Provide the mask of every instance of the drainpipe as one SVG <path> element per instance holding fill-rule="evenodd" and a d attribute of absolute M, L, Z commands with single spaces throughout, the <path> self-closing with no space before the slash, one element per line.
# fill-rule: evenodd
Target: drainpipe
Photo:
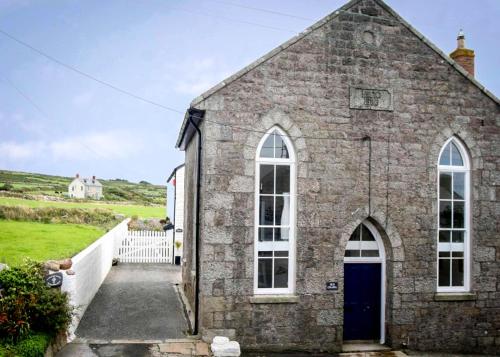
<path fill-rule="evenodd" d="M 370 136 L 366 136 L 362 138 L 362 141 L 368 141 L 369 143 L 369 148 L 368 169 L 368 206 L 369 210 L 368 215 L 371 216 L 371 183 L 372 159 L 372 141 Z"/>
<path fill-rule="evenodd" d="M 194 127 L 197 132 L 198 149 L 197 156 L 196 198 L 195 233 L 195 275 L 195 311 L 194 322 L 193 335 L 197 335 L 199 331 L 199 300 L 200 262 L 199 242 L 200 238 L 200 202 L 201 180 L 201 167 L 202 141 L 201 132 L 195 121 L 193 120 L 193 116 L 199 117 L 198 115 L 204 116 L 200 111 L 193 108 L 189 108 L 189 117 L 188 117 L 190 124 Z"/>

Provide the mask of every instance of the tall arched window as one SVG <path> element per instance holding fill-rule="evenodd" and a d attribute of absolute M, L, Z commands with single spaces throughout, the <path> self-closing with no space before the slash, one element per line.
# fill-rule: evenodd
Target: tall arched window
<path fill-rule="evenodd" d="M 276 127 L 270 130 L 262 139 L 257 149 L 256 166 L 255 229 L 255 257 L 254 292 L 258 294 L 286 294 L 294 292 L 295 274 L 295 170 L 295 154 L 291 142 L 283 131 Z"/>
<path fill-rule="evenodd" d="M 438 201 L 439 207 L 438 240 L 438 291 L 446 292 L 461 291 L 467 291 L 469 287 L 470 263 L 470 197 L 470 165 L 467 153 L 462 143 L 455 138 L 450 138 L 443 147 L 440 154 L 438 166 L 439 176 Z"/>

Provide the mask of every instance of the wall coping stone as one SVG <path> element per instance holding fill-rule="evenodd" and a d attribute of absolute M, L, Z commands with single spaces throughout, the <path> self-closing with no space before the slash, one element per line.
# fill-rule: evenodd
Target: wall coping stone
<path fill-rule="evenodd" d="M 459 292 L 457 293 L 435 293 L 434 297 L 434 301 L 474 301 L 478 298 L 477 297 L 476 293 Z"/>
<path fill-rule="evenodd" d="M 298 303 L 300 298 L 296 295 L 256 295 L 251 297 L 250 298 L 250 303 L 253 304 L 277 304 Z"/>

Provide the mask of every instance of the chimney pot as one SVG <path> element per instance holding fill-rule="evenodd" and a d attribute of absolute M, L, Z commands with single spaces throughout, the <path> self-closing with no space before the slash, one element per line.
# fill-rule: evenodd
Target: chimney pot
<path fill-rule="evenodd" d="M 474 51 L 465 47 L 465 36 L 463 30 L 461 29 L 458 34 L 457 39 L 457 48 L 449 55 L 452 59 L 466 70 L 471 76 L 475 76 L 475 69 L 474 58 L 475 56 Z"/>

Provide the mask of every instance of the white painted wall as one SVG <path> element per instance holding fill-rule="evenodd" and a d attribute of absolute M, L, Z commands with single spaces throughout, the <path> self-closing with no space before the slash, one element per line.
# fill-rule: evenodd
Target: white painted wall
<path fill-rule="evenodd" d="M 85 198 L 85 186 L 83 182 L 83 181 L 78 178 L 75 178 L 70 184 L 68 188 L 68 193 L 69 197 L 76 198 Z"/>
<path fill-rule="evenodd" d="M 179 241 L 183 244 L 184 228 L 184 181 L 185 165 L 176 171 L 176 175 L 175 177 L 176 181 L 175 192 L 175 219 L 174 223 L 175 227 L 175 241 Z M 182 256 L 183 251 L 183 247 L 181 245 L 180 249 L 176 249 L 174 245 L 175 252 L 175 256 Z M 182 232 L 178 232 L 178 229 L 182 229 Z"/>
<path fill-rule="evenodd" d="M 111 268 L 112 264 L 112 259 L 117 256 L 118 240 L 127 235 L 129 219 L 126 219 L 92 244 L 72 258 L 73 264 L 71 270 L 75 271 L 75 275 L 68 275 L 64 273 L 64 278 L 61 290 L 69 293 L 71 305 L 76 308 L 72 323 L 68 331 L 68 339 L 72 340 L 74 337 L 74 333 L 86 309 L 92 300 Z"/>

